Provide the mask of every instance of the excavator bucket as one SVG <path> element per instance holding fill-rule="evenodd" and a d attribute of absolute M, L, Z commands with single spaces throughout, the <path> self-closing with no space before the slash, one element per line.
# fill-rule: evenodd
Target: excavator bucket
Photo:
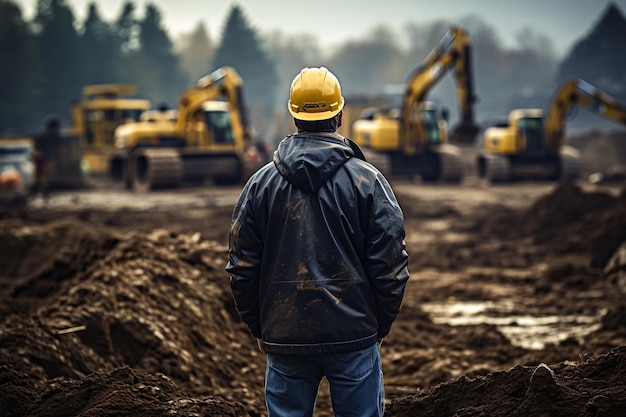
<path fill-rule="evenodd" d="M 449 140 L 451 143 L 462 144 L 468 144 L 466 145 L 474 144 L 480 131 L 480 127 L 476 125 L 459 125 L 454 127 L 449 134 Z"/>

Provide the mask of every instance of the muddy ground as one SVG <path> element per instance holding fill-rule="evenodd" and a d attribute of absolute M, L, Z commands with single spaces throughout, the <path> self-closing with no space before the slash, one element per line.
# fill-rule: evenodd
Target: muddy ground
<path fill-rule="evenodd" d="M 0 230 L 0 416 L 264 416 L 263 382 L 264 359 L 234 310 L 225 271 L 229 217 L 239 188 L 200 188 L 136 195 L 119 188 L 96 187 L 87 191 L 54 193 L 47 202 L 36 197 L 27 209 L 2 211 Z M 401 313 L 382 347 L 388 416 L 621 416 L 626 403 L 626 248 L 622 248 L 620 270 L 617 250 L 626 239 L 626 198 L 622 184 L 594 185 L 587 182 L 564 184 L 519 184 L 489 187 L 470 180 L 461 185 L 426 185 L 405 181 L 392 183 L 405 214 L 411 277 Z M 326 383 L 321 386 L 316 416 L 332 416 Z"/>

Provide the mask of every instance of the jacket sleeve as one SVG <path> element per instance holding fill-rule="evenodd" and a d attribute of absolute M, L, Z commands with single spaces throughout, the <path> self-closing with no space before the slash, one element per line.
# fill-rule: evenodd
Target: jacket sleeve
<path fill-rule="evenodd" d="M 366 235 L 366 267 L 376 300 L 378 324 L 378 339 L 383 338 L 388 334 L 394 321 L 399 313 L 406 285 L 409 278 L 408 265 L 408 255 L 406 251 L 404 219 L 402 211 L 390 186 L 386 179 L 379 174 L 369 197 L 369 223 Z"/>
<path fill-rule="evenodd" d="M 242 320 L 248 327 L 252 335 L 257 338 L 261 338 L 259 295 L 259 275 L 263 245 L 254 221 L 251 208 L 251 186 L 246 186 L 240 196 L 232 215 L 229 239 L 229 259 L 225 269 L 230 276 L 230 285 L 236 308 Z"/>

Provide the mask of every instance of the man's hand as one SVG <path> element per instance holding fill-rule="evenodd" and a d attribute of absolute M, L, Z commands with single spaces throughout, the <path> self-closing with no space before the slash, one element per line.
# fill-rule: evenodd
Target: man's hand
<path fill-rule="evenodd" d="M 265 353 L 266 353 L 263 343 L 263 340 L 257 338 L 257 345 L 260 352 Z"/>

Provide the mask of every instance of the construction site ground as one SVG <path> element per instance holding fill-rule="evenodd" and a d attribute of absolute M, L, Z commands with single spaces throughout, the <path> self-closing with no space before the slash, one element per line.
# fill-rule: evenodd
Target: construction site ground
<path fill-rule="evenodd" d="M 54 192 L 46 198 L 35 196 L 24 209 L 3 209 L 0 231 L 0 416 L 266 416 L 263 391 L 265 358 L 235 312 L 226 272 L 229 218 L 241 187 L 200 187 L 136 194 L 115 185 L 94 181 L 90 189 Z M 386 392 L 386 416 L 621 416 L 626 405 L 626 247 L 618 260 L 620 246 L 626 239 L 626 184 L 550 183 L 482 184 L 470 177 L 458 185 L 423 184 L 410 180 L 391 181 L 405 215 L 411 275 L 400 315 L 381 348 Z M 320 388 L 316 417 L 333 415 L 326 382 Z"/>

